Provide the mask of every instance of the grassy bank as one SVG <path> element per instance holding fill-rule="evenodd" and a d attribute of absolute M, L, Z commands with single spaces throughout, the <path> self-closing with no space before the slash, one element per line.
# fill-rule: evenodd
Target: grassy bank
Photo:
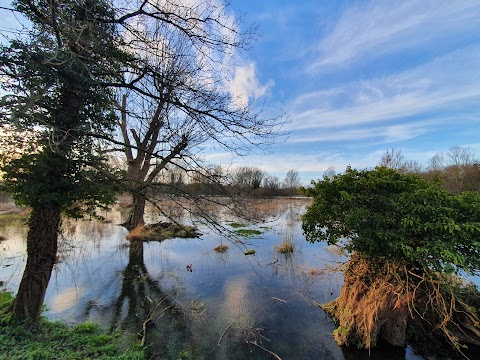
<path fill-rule="evenodd" d="M 33 359 L 37 360 L 44 359 L 111 359 L 138 360 L 146 358 L 144 349 L 134 343 L 134 339 L 127 341 L 118 334 L 109 334 L 96 325 L 89 323 L 85 323 L 70 327 L 59 322 L 53 322 L 42 319 L 36 327 L 20 324 L 14 321 L 8 311 L 14 299 L 10 293 L 0 290 L 0 353 L 3 359 Z"/>

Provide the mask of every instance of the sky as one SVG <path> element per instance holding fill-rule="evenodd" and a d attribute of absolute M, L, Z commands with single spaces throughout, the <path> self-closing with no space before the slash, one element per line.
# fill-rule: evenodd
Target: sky
<path fill-rule="evenodd" d="M 260 36 L 242 56 L 241 64 L 235 73 L 234 82 L 246 92 L 257 95 L 259 101 L 270 114 L 285 112 L 290 122 L 283 128 L 289 132 L 288 139 L 269 148 L 269 154 L 256 153 L 235 161 L 241 165 L 255 166 L 282 179 L 290 168 L 298 170 L 303 184 L 322 177 L 324 171 L 331 165 L 340 173 L 349 165 L 356 168 L 367 168 L 377 166 L 384 151 L 394 148 L 400 150 L 407 160 L 417 160 L 426 166 L 431 156 L 455 146 L 470 147 L 480 159 L 480 28 L 480 1 L 405 0 L 368 1 L 294 0 L 232 0 L 229 10 L 236 15 L 244 14 L 244 24 L 257 23 Z"/>
<path fill-rule="evenodd" d="M 470 147 L 480 159 L 480 0 L 420 0 L 351 1 L 316 0 L 232 0 L 228 9 L 230 16 L 243 16 L 243 27 L 257 24 L 259 36 L 246 51 L 240 52 L 238 66 L 232 71 L 231 88 L 236 94 L 255 95 L 268 116 L 284 113 L 289 121 L 282 130 L 288 132 L 288 136 L 269 148 L 267 152 L 257 151 L 241 158 L 219 151 L 205 155 L 209 161 L 222 165 L 255 166 L 282 180 L 289 169 L 298 170 L 303 185 L 320 178 L 331 165 L 340 173 L 349 165 L 355 168 L 367 168 L 376 166 L 387 149 L 401 150 L 406 160 L 416 160 L 426 165 L 432 156 L 453 146 Z M 2 20 L 3 28 L 12 26 L 16 21 L 10 14 Z M 0 0 L 0 5 L 8 6 L 10 1 Z"/>

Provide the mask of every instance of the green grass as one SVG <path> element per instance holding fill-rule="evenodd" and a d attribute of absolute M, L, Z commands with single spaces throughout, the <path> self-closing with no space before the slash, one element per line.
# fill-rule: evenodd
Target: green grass
<path fill-rule="evenodd" d="M 262 231 L 251 229 L 238 229 L 234 231 L 237 235 L 245 236 L 249 236 L 258 235 L 262 234 Z"/>
<path fill-rule="evenodd" d="M 109 334 L 98 326 L 90 323 L 83 323 L 71 328 L 63 323 L 48 321 L 42 318 L 37 326 L 30 326 L 15 322 L 8 311 L 13 301 L 13 297 L 10 293 L 0 290 L 0 352 L 2 359 L 21 360 L 38 360 L 57 359 L 61 360 L 88 359 L 103 359 L 138 360 L 147 358 L 144 350 L 132 340 L 126 342 L 119 333 Z"/>
<path fill-rule="evenodd" d="M 232 222 L 228 224 L 230 227 L 235 228 L 241 228 L 246 226 L 245 224 L 234 222 Z"/>

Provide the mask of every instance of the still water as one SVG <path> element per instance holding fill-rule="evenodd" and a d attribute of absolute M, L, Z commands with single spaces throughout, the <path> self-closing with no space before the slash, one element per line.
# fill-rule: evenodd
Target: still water
<path fill-rule="evenodd" d="M 258 223 L 243 222 L 243 228 L 259 230 L 262 234 L 250 236 L 233 236 L 229 239 L 199 224 L 202 237 L 193 239 L 173 239 L 160 242 L 131 243 L 126 239 L 127 231 L 118 225 L 126 219 L 126 212 L 120 208 L 105 214 L 107 221 L 64 221 L 58 258 L 46 295 L 46 318 L 72 323 L 90 321 L 135 335 L 147 345 L 156 359 L 403 359 L 416 359 L 410 348 L 402 349 L 384 345 L 370 352 L 339 348 L 334 342 L 331 333 L 334 328 L 333 322 L 316 304 L 329 302 L 338 296 L 342 280 L 341 273 L 332 270 L 345 260 L 337 248 L 320 243 L 312 244 L 306 242 L 302 233 L 300 218 L 309 203 L 309 199 L 270 199 Z M 0 224 L 0 235 L 6 238 L 0 245 L 0 279 L 10 291 L 16 291 L 26 259 L 25 254 L 26 229 L 21 220 Z M 213 209 L 227 230 L 236 231 L 232 223 L 241 221 L 222 209 Z M 276 247 L 285 241 L 292 242 L 295 252 L 284 255 L 277 252 Z M 212 249 L 221 244 L 230 246 L 225 253 L 217 253 Z M 150 209 L 147 222 L 159 220 L 154 210 Z M 245 256 L 245 250 L 255 250 L 255 255 Z M 196 222 L 183 217 L 183 221 Z"/>

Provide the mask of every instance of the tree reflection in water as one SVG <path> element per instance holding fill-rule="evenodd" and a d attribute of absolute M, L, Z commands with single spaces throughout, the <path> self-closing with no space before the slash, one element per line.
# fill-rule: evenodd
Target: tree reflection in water
<path fill-rule="evenodd" d="M 141 343 L 147 346 L 150 357 L 154 358 L 166 356 L 174 353 L 178 354 L 182 351 L 188 335 L 188 328 L 182 310 L 174 303 L 175 292 L 165 293 L 160 287 L 157 281 L 150 276 L 144 261 L 144 245 L 142 241 L 130 241 L 128 263 L 121 273 L 121 290 L 118 296 L 114 300 L 107 312 L 113 314 L 109 325 L 112 331 L 119 330 L 124 334 L 138 334 L 138 338 Z"/>

